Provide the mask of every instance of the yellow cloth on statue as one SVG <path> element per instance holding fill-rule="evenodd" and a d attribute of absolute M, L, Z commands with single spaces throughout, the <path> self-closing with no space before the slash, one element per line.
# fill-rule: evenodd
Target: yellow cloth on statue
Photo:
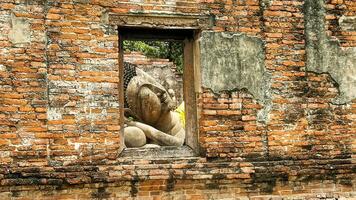
<path fill-rule="evenodd" d="M 183 126 L 185 126 L 185 111 L 184 102 L 183 102 L 177 107 L 178 108 L 174 111 L 178 113 L 180 120 Z"/>

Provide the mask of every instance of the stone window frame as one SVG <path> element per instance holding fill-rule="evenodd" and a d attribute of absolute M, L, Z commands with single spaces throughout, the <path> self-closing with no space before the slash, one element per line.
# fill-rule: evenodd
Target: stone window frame
<path fill-rule="evenodd" d="M 119 101 L 120 105 L 124 105 L 123 76 L 123 64 L 124 62 L 123 41 L 128 40 L 148 40 L 171 41 L 180 41 L 184 43 L 183 60 L 184 69 L 183 78 L 183 97 L 185 104 L 185 110 L 186 126 L 185 124 L 186 135 L 185 144 L 181 147 L 165 147 L 148 149 L 136 148 L 123 148 L 120 157 L 140 158 L 157 157 L 172 157 L 197 156 L 200 154 L 198 120 L 199 112 L 197 101 L 197 96 L 200 92 L 200 70 L 199 44 L 198 40 L 201 30 L 196 28 L 168 27 L 153 27 L 131 26 L 118 26 L 119 46 Z M 120 133 L 123 139 L 124 115 L 123 106 L 120 106 L 120 126 L 121 127 Z M 123 140 L 121 142 L 122 147 L 126 147 Z"/>

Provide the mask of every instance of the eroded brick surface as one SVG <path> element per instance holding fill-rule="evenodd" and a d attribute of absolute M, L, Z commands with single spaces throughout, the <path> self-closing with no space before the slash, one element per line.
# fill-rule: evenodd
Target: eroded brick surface
<path fill-rule="evenodd" d="M 137 198 L 142 199 L 283 199 L 332 199 L 355 198 L 355 160 L 356 100 L 350 95 L 341 102 L 335 102 L 341 93 L 352 94 L 343 83 L 333 76 L 335 66 L 326 66 L 324 71 L 318 71 L 307 65 L 311 55 L 323 55 L 323 48 L 316 54 L 308 54 L 306 19 L 323 22 L 323 33 L 311 35 L 310 39 L 314 41 L 338 41 L 337 48 L 356 48 L 354 21 L 356 13 L 356 2 L 352 0 L 328 0 L 323 4 L 324 10 L 311 18 L 305 17 L 311 1 L 262 0 L 226 1 L 210 0 L 192 1 L 158 1 L 60 0 L 35 1 L 23 0 L 1 0 L 0 5 L 0 194 L 0 199 L 45 199 L 50 197 L 60 199 L 121 199 Z M 124 16 L 144 13 L 154 15 L 194 16 L 209 19 L 209 24 L 203 26 L 202 31 L 235 33 L 257 38 L 263 42 L 265 71 L 270 75 L 270 84 L 264 95 L 270 100 L 262 101 L 251 92 L 236 85 L 236 89 L 228 88 L 215 93 L 209 88 L 202 88 L 198 95 L 199 121 L 199 143 L 202 149 L 201 156 L 195 157 L 130 159 L 120 157 L 121 143 L 119 117 L 119 102 L 118 35 L 115 24 L 109 21 L 113 15 Z M 136 21 L 137 25 L 164 26 L 164 21 L 150 23 L 150 17 L 143 25 Z M 344 72 L 350 80 L 355 78 L 354 70 Z M 321 44 L 315 49 L 328 47 Z"/>

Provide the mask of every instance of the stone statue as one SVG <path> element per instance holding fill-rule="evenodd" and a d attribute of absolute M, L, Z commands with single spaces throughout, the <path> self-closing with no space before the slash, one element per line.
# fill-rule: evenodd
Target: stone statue
<path fill-rule="evenodd" d="M 148 74 L 132 65 L 125 63 L 124 76 L 125 106 L 125 116 L 136 119 L 134 120 L 129 120 L 125 117 L 124 139 L 127 147 L 146 147 L 169 146 L 182 146 L 185 139 L 185 131 L 177 113 L 171 110 L 175 107 L 174 103 L 166 89 Z"/>

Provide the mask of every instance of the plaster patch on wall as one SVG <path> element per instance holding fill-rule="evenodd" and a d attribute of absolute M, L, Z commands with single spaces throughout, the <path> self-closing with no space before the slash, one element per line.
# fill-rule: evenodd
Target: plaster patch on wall
<path fill-rule="evenodd" d="M 237 89 L 246 89 L 265 107 L 258 113 L 258 121 L 266 121 L 268 118 L 268 114 L 271 107 L 271 97 L 270 93 L 271 75 L 265 70 L 265 59 L 264 44 L 262 40 L 256 37 L 251 37 L 244 34 L 230 33 L 206 32 L 202 32 L 202 36 L 200 40 L 202 77 L 202 87 L 209 88 L 214 92 L 218 92 Z"/>
<path fill-rule="evenodd" d="M 306 47 L 307 61 L 306 66 L 308 71 L 319 73 L 329 73 L 331 77 L 338 83 L 339 95 L 334 99 L 334 103 L 339 104 L 343 104 L 349 102 L 356 97 L 356 47 L 341 48 L 337 40 L 332 40 L 327 36 L 325 28 L 325 14 L 326 16 L 325 4 L 323 0 L 307 0 L 305 3 L 305 18 L 306 40 Z M 340 21 L 346 22 L 346 19 Z M 340 25 L 346 27 L 351 27 L 344 25 Z"/>
<path fill-rule="evenodd" d="M 109 22 L 109 15 L 107 11 L 105 10 L 104 9 L 100 18 L 101 23 L 106 24 L 110 23 Z"/>
<path fill-rule="evenodd" d="M 11 154 L 11 152 L 9 151 L 0 151 L 0 158 L 6 158 L 10 156 Z"/>
<path fill-rule="evenodd" d="M 264 99 L 264 95 L 266 83 L 266 72 L 264 63 L 265 55 L 263 47 L 263 43 L 261 39 L 247 36 L 243 34 L 204 32 L 203 31 L 201 41 L 201 54 L 202 76 L 202 83 L 203 87 L 209 88 L 216 92 L 227 90 L 240 89 L 246 88 L 254 97 L 260 100 Z"/>
<path fill-rule="evenodd" d="M 310 55 L 311 60 L 308 66 L 308 70 L 313 71 L 319 73 L 329 73 L 334 80 L 338 83 L 339 87 L 339 93 L 338 97 L 334 99 L 334 103 L 343 104 L 349 102 L 356 97 L 356 48 L 341 48 L 337 42 L 330 41 L 326 42 L 325 49 Z"/>
<path fill-rule="evenodd" d="M 5 66 L 0 64 L 0 71 L 4 71 L 2 72 L 7 71 L 6 67 Z"/>
<path fill-rule="evenodd" d="M 344 31 L 356 31 L 356 16 L 342 16 L 339 18 L 339 22 L 340 28 Z"/>
<path fill-rule="evenodd" d="M 59 108 L 51 108 L 51 107 L 47 109 L 47 119 L 50 120 L 61 120 L 62 118 L 63 109 Z"/>
<path fill-rule="evenodd" d="M 30 25 L 29 21 L 23 18 L 19 18 L 12 14 L 11 17 L 11 21 L 12 27 L 10 31 L 8 36 L 10 40 L 13 44 L 20 44 L 29 43 L 31 40 L 31 34 Z"/>
<path fill-rule="evenodd" d="M 269 5 L 270 7 L 273 2 L 273 0 L 261 0 L 261 6 L 266 9 L 267 7 L 268 9 Z"/>
<path fill-rule="evenodd" d="M 21 137 L 21 145 L 24 146 L 31 146 L 33 141 L 33 138 L 25 137 Z"/>

